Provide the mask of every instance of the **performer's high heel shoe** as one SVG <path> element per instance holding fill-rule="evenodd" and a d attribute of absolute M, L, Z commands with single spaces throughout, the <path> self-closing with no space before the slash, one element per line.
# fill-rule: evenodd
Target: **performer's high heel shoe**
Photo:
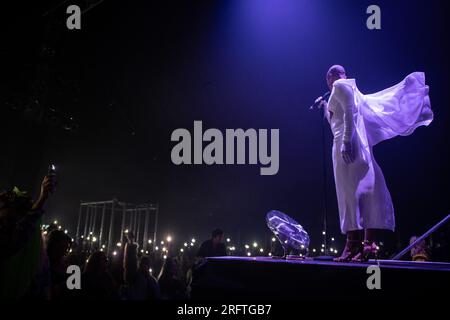
<path fill-rule="evenodd" d="M 350 262 L 356 256 L 361 254 L 363 249 L 363 248 L 361 240 L 351 240 L 347 239 L 345 247 L 340 257 L 334 258 L 333 261 L 338 262 Z"/>
<path fill-rule="evenodd" d="M 371 258 L 375 259 L 376 260 L 378 259 L 378 255 L 379 247 L 375 241 L 371 241 L 365 240 L 362 244 L 362 251 L 356 255 L 350 260 L 353 262 L 366 262 Z"/>

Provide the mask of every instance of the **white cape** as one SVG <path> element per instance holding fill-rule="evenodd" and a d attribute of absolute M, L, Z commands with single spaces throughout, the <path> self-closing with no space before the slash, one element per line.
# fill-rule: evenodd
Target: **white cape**
<path fill-rule="evenodd" d="M 417 127 L 430 124 L 433 119 L 433 115 L 428 94 L 429 88 L 425 83 L 425 76 L 423 72 L 415 72 L 410 74 L 401 82 L 393 86 L 382 91 L 371 94 L 363 95 L 354 85 L 355 91 L 355 103 L 359 108 L 360 113 L 358 118 L 357 127 L 358 133 L 361 139 L 371 146 L 375 145 L 380 142 L 399 135 L 404 136 L 412 134 Z"/>

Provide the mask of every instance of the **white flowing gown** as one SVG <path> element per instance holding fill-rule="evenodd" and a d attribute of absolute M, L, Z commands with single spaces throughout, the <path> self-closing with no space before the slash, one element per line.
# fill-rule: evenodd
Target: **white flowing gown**
<path fill-rule="evenodd" d="M 370 228 L 394 230 L 395 225 L 394 211 L 390 194 L 387 188 L 383 174 L 373 155 L 372 147 L 382 141 L 399 135 L 404 136 L 410 135 L 418 126 L 427 125 L 433 120 L 433 116 L 428 95 L 429 88 L 425 83 L 425 75 L 421 72 L 416 72 L 409 75 L 401 82 L 387 89 L 373 94 L 363 95 L 356 86 L 354 79 L 341 79 L 334 82 L 327 109 L 331 112 L 326 112 L 334 138 L 332 156 L 341 230 L 344 234 L 349 231 Z M 349 164 L 344 163 L 341 153 L 341 147 L 344 141 L 351 142 L 355 160 Z"/>

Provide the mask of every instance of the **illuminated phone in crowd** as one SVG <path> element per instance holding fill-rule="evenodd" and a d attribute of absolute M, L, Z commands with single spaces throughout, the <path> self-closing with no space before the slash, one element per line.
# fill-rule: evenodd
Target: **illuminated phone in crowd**
<path fill-rule="evenodd" d="M 47 175 L 55 178 L 52 179 L 56 179 L 56 166 L 54 164 L 50 164 L 48 167 L 48 170 Z M 51 191 L 52 194 L 55 190 L 55 186 L 54 186 Z"/>

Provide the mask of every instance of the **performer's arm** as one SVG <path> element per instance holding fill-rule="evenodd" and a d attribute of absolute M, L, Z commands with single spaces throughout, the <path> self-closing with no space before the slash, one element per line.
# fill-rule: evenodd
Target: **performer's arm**
<path fill-rule="evenodd" d="M 353 115 L 355 106 L 353 92 L 352 88 L 346 84 L 340 83 L 336 83 L 335 88 L 337 95 L 336 95 L 340 104 L 343 109 L 344 114 L 343 119 L 344 120 L 343 141 L 341 152 L 345 162 L 350 163 L 354 161 L 354 155 L 351 142 L 355 129 L 355 125 L 353 119 Z"/>
<path fill-rule="evenodd" d="M 350 142 L 353 136 L 354 131 L 355 127 L 353 119 L 354 108 L 355 108 L 353 92 L 352 88 L 348 84 L 338 83 L 335 87 L 338 94 L 337 97 L 340 104 L 343 109 L 344 115 L 344 125 L 343 138 L 343 142 Z"/>

